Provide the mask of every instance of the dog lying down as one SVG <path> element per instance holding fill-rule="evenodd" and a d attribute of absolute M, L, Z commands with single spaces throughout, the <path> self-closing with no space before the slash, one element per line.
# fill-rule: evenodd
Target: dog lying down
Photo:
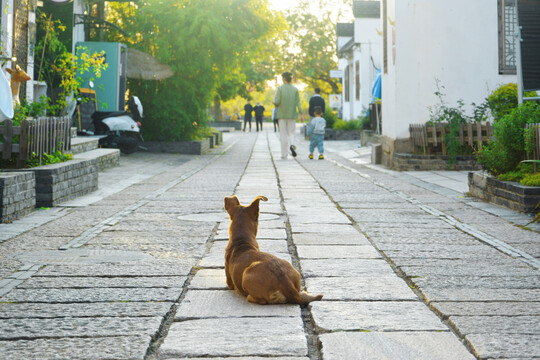
<path fill-rule="evenodd" d="M 314 296 L 300 290 L 301 286 L 300 274 L 290 263 L 271 254 L 260 251 L 256 238 L 258 229 L 259 207 L 260 200 L 267 201 L 265 196 L 257 196 L 249 206 L 242 206 L 236 196 L 225 197 L 225 208 L 231 220 L 229 228 L 229 240 L 225 254 L 225 268 L 227 284 L 230 290 L 235 290 L 242 295 L 247 297 L 248 301 L 262 305 L 269 304 L 295 303 L 303 305 L 316 300 L 321 300 L 323 296 L 319 295 Z"/>

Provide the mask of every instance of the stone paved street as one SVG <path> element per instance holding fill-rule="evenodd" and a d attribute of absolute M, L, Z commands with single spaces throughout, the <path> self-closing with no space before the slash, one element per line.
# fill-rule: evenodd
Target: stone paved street
<path fill-rule="evenodd" d="M 531 217 L 468 198 L 465 172 L 394 172 L 370 163 L 370 151 L 352 142 L 326 142 L 326 160 L 308 160 L 307 141 L 298 139 L 298 158 L 281 161 L 279 140 L 274 131 L 224 133 L 224 143 L 205 156 L 138 153 L 122 157 L 121 166 L 99 173 L 100 190 L 51 209 L 40 210 L 11 224 L 0 224 L 0 354 L 2 359 L 288 359 L 540 359 L 540 230 L 537 225 L 521 228 Z M 311 293 L 324 295 L 324 299 L 309 306 L 285 305 L 263 306 L 248 303 L 246 299 L 227 289 L 224 271 L 224 253 L 228 237 L 228 219 L 222 199 L 235 193 L 244 205 L 258 195 L 267 195 L 269 202 L 262 202 L 258 238 L 261 249 L 288 260 L 301 272 L 303 285 Z"/>

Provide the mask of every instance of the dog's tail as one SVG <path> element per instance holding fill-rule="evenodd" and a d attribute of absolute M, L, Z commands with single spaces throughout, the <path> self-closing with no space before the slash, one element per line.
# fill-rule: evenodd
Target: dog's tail
<path fill-rule="evenodd" d="M 283 289 L 283 293 L 289 302 L 302 305 L 305 305 L 313 301 L 317 301 L 322 299 L 324 295 L 311 295 L 304 291 L 299 292 L 293 285 L 292 281 L 287 288 Z"/>

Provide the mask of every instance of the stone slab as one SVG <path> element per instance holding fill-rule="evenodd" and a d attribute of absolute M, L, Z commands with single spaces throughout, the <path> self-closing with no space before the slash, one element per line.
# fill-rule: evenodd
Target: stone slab
<path fill-rule="evenodd" d="M 63 289 L 15 289 L 2 297 L 2 301 L 11 302 L 57 303 L 76 302 L 78 303 L 99 302 L 132 301 L 132 302 L 143 301 L 176 301 L 182 292 L 182 288 L 103 288 L 77 289 L 65 288 Z"/>
<path fill-rule="evenodd" d="M 54 288 L 181 288 L 184 284 L 187 278 L 186 276 L 163 276 L 165 277 L 155 276 L 151 277 L 145 276 L 139 277 L 32 277 L 17 287 L 20 288 L 33 288 L 37 289 Z"/>
<path fill-rule="evenodd" d="M 226 277 L 225 272 L 223 268 L 217 269 L 199 269 L 192 279 L 190 283 L 188 288 L 191 289 L 220 290 L 224 290 L 228 289 L 226 282 Z"/>
<path fill-rule="evenodd" d="M 404 281 L 396 276 L 384 276 L 379 277 L 371 276 L 363 276 L 361 277 L 328 277 L 306 278 L 306 284 L 307 290 L 314 294 L 324 294 L 324 300 L 388 300 L 417 300 L 418 298 L 415 294 Z"/>
<path fill-rule="evenodd" d="M 436 315 L 432 312 L 422 303 L 418 301 L 408 301 L 398 302 L 394 301 L 368 302 L 323 301 L 311 303 L 312 313 L 316 326 L 324 330 L 331 331 L 351 330 L 360 331 L 366 330 L 371 331 L 447 331 L 448 329 L 439 319 Z"/>
<path fill-rule="evenodd" d="M 382 259 L 382 256 L 377 252 L 373 246 L 369 245 L 358 245 L 354 246 L 342 245 L 298 245 L 297 248 L 299 259 Z"/>
<path fill-rule="evenodd" d="M 322 344 L 321 352 L 325 360 L 362 359 L 392 360 L 397 359 L 419 359 L 442 360 L 471 360 L 476 359 L 455 336 L 448 332 L 365 332 L 357 333 L 341 332 L 320 335 L 320 340 Z"/>
<path fill-rule="evenodd" d="M 249 357 L 253 356 L 274 357 L 294 356 L 303 357 L 307 356 L 307 345 L 302 321 L 300 317 L 281 317 L 273 318 L 230 318 L 190 320 L 173 323 L 170 328 L 168 334 L 159 350 L 159 359 L 168 359 L 198 357 Z"/>
<path fill-rule="evenodd" d="M 484 316 L 502 315 L 509 316 L 518 316 L 525 315 L 540 316 L 540 301 L 532 302 L 509 302 L 505 301 L 503 302 L 431 302 L 430 307 L 436 311 L 447 316 L 460 315 L 475 316 L 473 315 Z"/>
<path fill-rule="evenodd" d="M 86 303 L 82 305 L 78 303 L 54 304 L 48 303 L 5 303 L 0 303 L 0 319 L 4 319 L 17 318 L 21 319 L 26 318 L 50 318 L 73 317 L 146 317 L 165 316 L 172 306 L 174 302 L 124 302 L 102 303 Z"/>
<path fill-rule="evenodd" d="M 328 234 L 334 236 L 339 236 L 346 235 L 357 236 L 359 233 L 357 229 L 351 225 L 347 224 L 333 224 L 332 226 L 328 226 L 328 224 L 295 224 L 292 228 L 293 235 L 299 233 L 315 233 Z"/>
<path fill-rule="evenodd" d="M 114 336 L 91 338 L 70 338 L 0 341 L 0 347 L 2 350 L 2 358 L 5 360 L 47 360 L 51 359 L 87 360 L 89 357 L 89 351 L 91 348 L 92 360 L 112 360 L 143 359 L 151 340 L 150 336 L 136 336 Z"/>
<path fill-rule="evenodd" d="M 124 335 L 130 335 L 135 336 L 144 335 L 151 336 L 155 334 L 161 325 L 162 317 L 143 317 L 139 318 L 125 317 L 67 318 L 26 319 L 22 322 L 21 319 L 5 319 L 0 322 L 0 340 L 17 339 L 55 338 L 74 337 L 104 337 Z"/>
<path fill-rule="evenodd" d="M 192 265 L 190 264 L 179 263 L 178 261 L 161 263 L 157 262 L 150 263 L 143 265 L 128 265 L 102 264 L 81 266 L 79 265 L 51 265 L 46 267 L 36 274 L 38 276 L 73 276 L 77 277 L 86 276 L 104 276 L 108 277 L 115 276 L 186 276 L 190 273 Z"/>
<path fill-rule="evenodd" d="M 459 333 L 463 335 L 474 334 L 480 334 L 484 333 L 488 334 L 495 333 L 502 333 L 521 334 L 536 335 L 540 334 L 540 321 L 538 321 L 538 316 L 517 316 L 513 317 L 503 316 L 451 316 L 449 319 L 449 323 L 456 327 Z"/>
<path fill-rule="evenodd" d="M 391 267 L 386 261 L 377 259 L 317 259 L 313 260 L 305 259 L 301 261 L 302 272 L 305 277 L 339 277 L 362 276 L 395 276 L 395 274 Z"/>
<path fill-rule="evenodd" d="M 483 333 L 481 334 L 470 334 L 465 337 L 467 342 L 471 344 L 477 356 L 482 359 L 535 359 L 540 358 L 540 335 L 537 334 L 533 335 L 519 334 Z"/>
<path fill-rule="evenodd" d="M 439 266 L 400 266 L 401 269 L 408 277 L 443 276 L 450 274 L 453 276 L 474 276 L 495 277 L 512 275 L 513 276 L 538 276 L 538 271 L 526 266 L 516 266 L 512 267 L 508 266 L 477 266 L 473 263 L 458 265 L 450 266 L 447 264 L 442 264 Z"/>
<path fill-rule="evenodd" d="M 452 276 L 451 274 L 447 274 L 447 276 L 431 276 L 423 278 L 415 278 L 411 279 L 418 287 L 435 288 L 471 288 L 494 289 L 540 289 L 540 276 L 510 276 L 512 275 L 493 277 L 469 276 Z"/>
<path fill-rule="evenodd" d="M 224 318 L 257 317 L 291 317 L 300 316 L 300 308 L 296 305 L 271 305 L 263 306 L 249 302 L 242 296 L 231 290 L 190 290 L 180 304 L 176 313 L 175 320 L 181 320 L 199 318 Z"/>
<path fill-rule="evenodd" d="M 540 300 L 540 289 L 494 289 L 472 288 L 439 288 L 429 289 L 422 288 L 421 291 L 423 295 L 428 302 L 437 301 L 525 301 L 527 302 Z"/>
<path fill-rule="evenodd" d="M 198 265 L 209 268 L 214 267 L 224 267 L 225 261 L 225 250 L 227 245 L 227 241 L 215 241 L 208 254 L 205 255 Z M 258 240 L 259 246 L 261 251 L 268 252 L 278 257 L 291 262 L 291 257 L 288 251 L 287 242 L 284 240 Z"/>
<path fill-rule="evenodd" d="M 356 233 L 347 234 L 337 233 L 338 234 L 330 233 L 293 233 L 293 242 L 297 245 L 371 245 L 363 233 L 358 232 Z"/>

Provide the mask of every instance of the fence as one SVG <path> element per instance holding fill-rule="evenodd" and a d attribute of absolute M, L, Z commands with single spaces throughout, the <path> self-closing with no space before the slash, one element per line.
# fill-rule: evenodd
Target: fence
<path fill-rule="evenodd" d="M 531 150 L 531 154 L 527 153 L 527 160 L 540 160 L 540 123 L 533 123 L 531 124 L 526 124 L 527 135 L 530 136 L 529 139 L 534 145 Z"/>
<path fill-rule="evenodd" d="M 21 126 L 13 126 L 13 120 L 5 120 L 0 127 L 0 135 L 2 142 L 0 142 L 0 151 L 4 160 L 10 159 L 13 154 L 17 154 L 17 167 L 23 167 L 25 162 L 30 159 L 33 153 L 38 157 L 40 164 L 44 153 L 51 154 L 57 151 L 66 152 L 70 150 L 71 140 L 71 126 L 72 120 L 68 115 L 63 117 L 47 117 L 29 118 L 22 121 Z"/>
<path fill-rule="evenodd" d="M 449 131 L 448 123 L 436 123 L 431 125 L 421 124 L 409 124 L 410 139 L 414 147 L 422 147 L 424 154 L 431 153 L 440 149 L 443 155 L 447 155 L 447 147 L 445 142 L 445 138 Z M 485 142 L 492 138 L 492 126 L 488 121 L 487 123 L 462 124 L 459 130 L 458 137 L 461 146 L 466 145 L 474 147 L 476 143 L 479 148 Z"/>

